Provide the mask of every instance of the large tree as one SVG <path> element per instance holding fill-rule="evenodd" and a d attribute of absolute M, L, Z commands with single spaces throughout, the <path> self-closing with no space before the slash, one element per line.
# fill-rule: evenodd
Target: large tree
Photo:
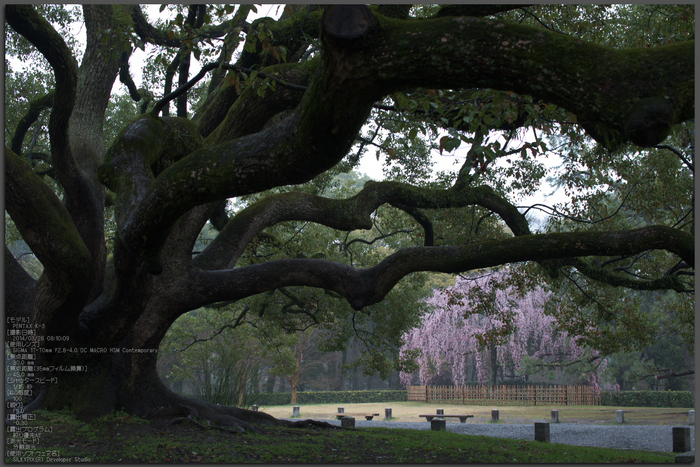
<path fill-rule="evenodd" d="M 608 22 L 632 17 L 621 7 L 523 7 L 496 5 L 456 5 L 410 9 L 410 5 L 287 6 L 279 20 L 267 18 L 246 22 L 251 7 L 178 6 L 174 20 L 153 26 L 139 6 L 86 5 L 82 8 L 87 44 L 79 65 L 69 44 L 43 15 L 56 22 L 56 12 L 47 6 L 8 5 L 5 11 L 11 45 L 31 51 L 30 43 L 51 66 L 53 90 L 30 104 L 5 147 L 6 209 L 19 233 L 44 268 L 36 281 L 5 247 L 6 316 L 29 321 L 38 332 L 37 367 L 81 366 L 79 372 L 44 371 L 43 384 L 34 384 L 34 407 L 69 408 L 85 418 L 121 408 L 142 416 L 159 407 L 250 430 L 253 422 L 277 423 L 273 418 L 241 409 L 219 407 L 178 396 L 164 387 L 156 372 L 156 350 L 173 321 L 189 311 L 220 302 L 242 301 L 261 293 L 308 286 L 342 298 L 355 310 L 370 311 L 406 276 L 419 271 L 455 273 L 507 263 L 533 261 L 550 274 L 573 267 L 592 280 L 633 288 L 691 289 L 679 273 L 694 269 L 693 224 L 668 221 L 616 229 L 593 227 L 537 233 L 517 206 L 513 185 L 527 192 L 543 176 L 533 158 L 544 150 L 542 137 L 521 147 L 509 147 L 528 128 L 565 131 L 569 137 L 591 137 L 606 156 L 588 163 L 601 168 L 624 149 L 655 147 L 694 116 L 694 41 L 677 35 L 662 43 L 635 44 L 623 36 L 628 29 L 563 30 L 556 17 Z M 397 218 L 410 228 L 378 233 L 362 245 L 385 248 L 372 266 L 358 267 L 349 253 L 342 262 L 295 252 L 269 259 L 245 253 L 264 245 L 276 244 L 269 231 L 286 223 L 314 223 L 338 231 L 338 245 L 349 250 L 348 232 L 376 228 L 379 208 L 383 219 Z M 406 176 L 366 184 L 355 196 L 341 199 L 324 196 L 330 176 L 354 168 L 359 154 L 376 140 L 360 133 L 370 118 L 376 122 L 374 136 L 391 133 L 382 146 Z M 420 179 L 425 154 L 418 133 L 430 133 L 440 152 L 468 142 L 471 148 L 458 174 L 431 182 Z M 117 75 L 144 113 L 123 127 L 113 140 L 104 116 Z M 146 80 L 160 75 L 159 89 L 135 86 L 128 70 L 132 46 L 159 48 Z M 624 276 L 604 258 L 631 257 L 657 250 L 664 259 L 650 276 Z M 46 107 L 52 108 L 48 128 L 51 153 L 42 159 L 51 169 L 39 168 L 30 148 L 28 129 Z M 205 249 L 192 251 L 207 221 L 220 232 Z M 189 71 L 192 58 L 208 62 L 194 78 Z M 286 308 L 314 316 L 313 302 Z M 108 352 L 67 353 L 63 349 L 108 348 Z M 244 37 L 245 49 L 232 64 L 232 52 Z M 671 13 L 691 23 L 692 11 Z M 389 240 L 402 232 L 408 240 L 400 245 Z M 490 140 L 491 131 L 501 132 L 506 142 Z M 209 72 L 208 86 L 193 86 Z M 178 114 L 170 117 L 170 101 Z"/>

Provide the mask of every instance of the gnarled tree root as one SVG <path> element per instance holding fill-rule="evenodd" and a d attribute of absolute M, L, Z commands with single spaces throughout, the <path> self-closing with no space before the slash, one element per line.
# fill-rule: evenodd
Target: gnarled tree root
<path fill-rule="evenodd" d="M 268 414 L 234 407 L 216 405 L 197 400 L 182 398 L 176 405 L 155 409 L 148 413 L 145 418 L 152 421 L 160 421 L 165 423 L 164 427 L 183 422 L 193 423 L 204 429 L 218 429 L 230 432 L 248 432 L 261 433 L 253 424 L 297 428 L 315 427 L 327 429 L 348 429 L 325 422 L 307 419 L 294 421 L 278 419 Z"/>

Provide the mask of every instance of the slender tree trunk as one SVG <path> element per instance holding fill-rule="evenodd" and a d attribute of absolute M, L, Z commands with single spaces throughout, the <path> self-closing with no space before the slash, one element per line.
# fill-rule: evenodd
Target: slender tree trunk
<path fill-rule="evenodd" d="M 268 375 L 268 378 L 266 383 L 265 392 L 269 393 L 273 393 L 274 391 L 275 386 L 276 382 L 276 376 L 272 375 Z"/>
<path fill-rule="evenodd" d="M 492 345 L 489 350 L 490 354 L 490 359 L 489 372 L 490 370 L 489 379 L 489 384 L 494 385 L 496 384 L 497 374 L 498 363 L 497 362 L 497 349 L 496 345 Z"/>
<path fill-rule="evenodd" d="M 291 388 L 291 404 L 296 404 L 297 402 L 297 386 L 299 378 L 299 374 L 298 372 L 293 375 L 292 376 L 289 381 Z"/>

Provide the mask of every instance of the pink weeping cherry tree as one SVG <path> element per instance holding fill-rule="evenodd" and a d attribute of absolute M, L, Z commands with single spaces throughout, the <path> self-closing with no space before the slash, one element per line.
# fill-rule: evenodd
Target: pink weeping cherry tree
<path fill-rule="evenodd" d="M 415 372 L 401 374 L 401 380 L 405 387 L 416 381 L 421 385 L 440 384 L 460 385 L 475 381 L 492 384 L 505 380 L 526 381 L 536 374 L 544 375 L 553 382 L 584 384 L 599 389 L 615 389 L 606 382 L 605 371 L 607 360 L 598 351 L 585 348 L 578 343 L 579 336 L 573 336 L 560 329 L 554 317 L 545 314 L 545 304 L 551 293 L 538 286 L 523 292 L 516 284 L 517 274 L 502 270 L 477 273 L 472 276 L 458 276 L 454 286 L 435 290 L 432 296 L 425 300 L 430 311 L 425 315 L 421 325 L 412 329 L 404 335 L 403 355 L 416 355 L 417 368 Z"/>

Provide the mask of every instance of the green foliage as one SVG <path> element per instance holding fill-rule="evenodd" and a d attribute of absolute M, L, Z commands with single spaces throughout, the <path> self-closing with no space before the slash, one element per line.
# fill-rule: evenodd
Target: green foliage
<path fill-rule="evenodd" d="M 406 401 L 406 390 L 368 390 L 366 391 L 320 391 L 308 392 L 300 391 L 297 395 L 297 404 L 316 404 L 339 403 L 349 404 L 352 403 L 371 403 L 401 401 Z M 277 405 L 287 405 L 291 403 L 290 398 L 292 393 L 261 393 L 255 396 L 255 404 L 268 406 Z"/>
<path fill-rule="evenodd" d="M 176 321 L 168 332 L 160 347 L 158 367 L 163 380 L 171 384 L 189 383 L 194 393 L 204 401 L 218 404 L 236 406 L 249 406 L 259 386 L 260 371 L 264 362 L 260 345 L 250 334 L 250 330 L 245 328 L 233 330 L 238 310 L 234 307 L 227 307 L 220 310 L 196 310 L 185 315 Z"/>
<path fill-rule="evenodd" d="M 694 174 L 686 162 L 693 158 L 694 124 L 690 122 L 674 128 L 666 143 L 671 148 L 624 148 L 613 153 L 578 140 L 569 134 L 552 139 L 554 151 L 563 161 L 549 181 L 572 198 L 570 203 L 554 207 L 568 217 L 550 217 L 547 226 L 548 231 L 581 231 L 592 228 L 613 231 L 657 224 L 669 225 L 690 232 L 693 206 Z M 585 336 L 584 343 L 606 354 L 623 351 L 641 350 L 670 334 L 678 334 L 685 345 L 692 349 L 694 345 L 694 297 L 688 292 L 694 289 L 692 275 L 675 274 L 673 290 L 653 292 L 605 285 L 610 280 L 587 271 L 578 267 L 564 268 L 556 281 L 548 281 L 557 291 L 559 301 L 549 310 L 567 330 Z M 603 267 L 621 285 L 635 288 L 636 284 L 658 277 L 660 271 L 671 271 L 679 265 L 677 257 L 662 251 L 650 251 L 631 258 L 594 258 L 581 266 Z"/>
<path fill-rule="evenodd" d="M 682 408 L 690 408 L 694 407 L 690 391 L 603 391 L 601 394 L 601 405 L 606 406 L 635 407 L 659 407 Z"/>

